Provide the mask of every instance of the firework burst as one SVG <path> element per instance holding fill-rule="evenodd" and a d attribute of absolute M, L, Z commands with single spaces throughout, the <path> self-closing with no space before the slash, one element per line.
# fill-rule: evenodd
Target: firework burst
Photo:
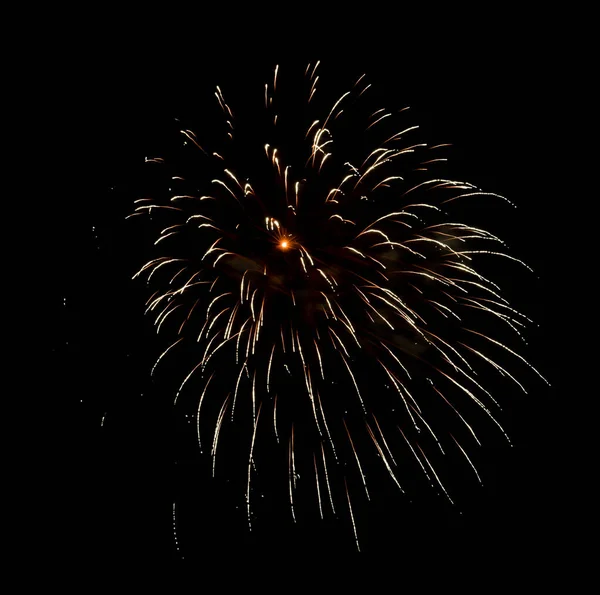
<path fill-rule="evenodd" d="M 153 291 L 146 306 L 159 332 L 173 337 L 153 368 L 153 375 L 163 360 L 193 353 L 194 360 L 184 374 L 174 399 L 175 405 L 194 412 L 198 445 L 211 456 L 213 473 L 232 458 L 242 470 L 248 523 L 252 526 L 253 484 L 270 474 L 284 494 L 291 516 L 297 520 L 300 489 L 310 493 L 319 516 L 344 513 L 350 517 L 358 545 L 352 502 L 357 491 L 370 498 L 370 477 L 380 472 L 403 493 L 407 476 L 415 471 L 452 502 L 439 469 L 447 456 L 461 457 L 477 481 L 481 479 L 469 453 L 481 443 L 478 426 L 486 424 L 510 441 L 498 418 L 499 405 L 489 371 L 523 392 L 525 387 L 510 370 L 512 362 L 542 377 L 505 339 L 501 329 L 491 337 L 489 328 L 504 328 L 518 340 L 528 319 L 510 306 L 496 283 L 480 272 L 479 259 L 506 259 L 518 266 L 528 266 L 509 254 L 498 236 L 452 216 L 453 207 L 467 201 L 506 201 L 503 197 L 434 173 L 444 160 L 444 145 L 429 146 L 421 141 L 405 110 L 382 110 L 369 99 L 370 87 L 364 75 L 329 103 L 321 94 L 318 62 L 285 79 L 277 66 L 260 95 L 262 105 L 250 122 L 237 119 L 219 86 L 215 94 L 222 127 L 217 134 L 180 130 L 182 145 L 174 158 L 146 158 L 158 171 L 154 195 L 137 200 L 132 217 L 146 217 L 155 231 L 155 255 L 136 273 Z"/>

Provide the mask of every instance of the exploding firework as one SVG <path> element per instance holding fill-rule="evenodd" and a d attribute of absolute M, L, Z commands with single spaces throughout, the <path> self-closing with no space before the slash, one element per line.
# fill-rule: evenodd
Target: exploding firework
<path fill-rule="evenodd" d="M 299 492 L 310 493 L 319 516 L 347 513 L 358 541 L 352 504 L 356 491 L 370 499 L 371 477 L 380 472 L 402 493 L 408 477 L 416 472 L 452 502 L 440 470 L 447 457 L 460 457 L 477 482 L 481 479 L 470 454 L 481 442 L 478 427 L 490 427 L 510 441 L 498 418 L 499 403 L 491 388 L 500 379 L 525 392 L 509 361 L 542 377 L 504 338 L 506 331 L 518 341 L 529 318 L 511 307 L 498 286 L 479 265 L 485 258 L 506 260 L 517 266 L 529 267 L 509 254 L 497 235 L 461 221 L 452 214 L 457 205 L 489 200 L 509 203 L 507 199 L 434 172 L 444 163 L 444 145 L 429 146 L 421 141 L 405 110 L 388 111 L 372 104 L 370 85 L 364 75 L 328 103 L 321 95 L 318 62 L 285 80 L 277 67 L 261 93 L 259 110 L 250 121 L 238 120 L 219 86 L 215 93 L 222 129 L 197 133 L 184 128 L 176 156 L 146 158 L 157 179 L 152 196 L 138 199 L 131 217 L 145 217 L 156 232 L 153 257 L 136 273 L 153 291 L 146 305 L 158 331 L 173 337 L 152 370 L 153 375 L 167 359 L 193 357 L 174 397 L 175 406 L 194 413 L 198 445 L 212 457 L 212 472 L 229 463 L 243 475 L 248 524 L 252 525 L 254 483 L 272 474 L 271 484 L 280 490 L 295 521 L 299 513 Z"/>

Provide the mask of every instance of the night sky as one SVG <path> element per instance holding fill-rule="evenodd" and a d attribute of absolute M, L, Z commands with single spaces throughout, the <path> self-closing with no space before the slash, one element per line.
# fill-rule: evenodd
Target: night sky
<path fill-rule="evenodd" d="M 202 111 L 219 84 L 234 110 L 244 93 L 226 91 L 254 82 L 258 94 L 275 64 L 301 66 L 320 58 L 340 92 L 364 71 L 390 107 L 409 106 L 425 141 L 452 143 L 446 154 L 455 177 L 510 198 L 519 208 L 498 210 L 491 223 L 513 253 L 532 266 L 536 275 L 520 274 L 505 279 L 503 288 L 511 303 L 541 325 L 529 327 L 527 357 L 554 385 L 549 389 L 532 374 L 523 373 L 530 394 L 506 394 L 502 421 L 513 442 L 512 448 L 486 431 L 476 459 L 484 484 L 481 488 L 458 464 L 453 491 L 454 507 L 432 490 L 415 489 L 414 495 L 401 496 L 389 481 L 371 505 L 357 499 L 355 512 L 363 563 L 381 556 L 392 556 L 396 568 L 449 562 L 456 569 L 472 567 L 507 570 L 532 567 L 534 559 L 554 560 L 568 517 L 561 509 L 567 490 L 567 457 L 556 430 L 563 415 L 555 387 L 561 382 L 561 356 L 555 347 L 558 334 L 554 313 L 560 298 L 551 275 L 557 261 L 546 248 L 558 215 L 549 206 L 556 192 L 550 172 L 559 168 L 548 125 L 561 100 L 553 91 L 550 57 L 541 58 L 521 31 L 514 34 L 510 50 L 497 39 L 457 33 L 423 38 L 420 42 L 385 41 L 381 52 L 363 50 L 356 44 L 347 54 L 310 48 L 261 49 L 240 36 L 239 52 L 212 51 L 207 43 L 161 48 L 159 44 L 123 51 L 105 40 L 106 51 L 88 52 L 85 69 L 67 68 L 64 72 L 65 103 L 56 117 L 63 133 L 58 231 L 52 236 L 61 266 L 54 274 L 50 302 L 52 326 L 48 363 L 49 385 L 58 387 L 54 412 L 58 450 L 54 474 L 61 508 L 53 510 L 50 534 L 62 534 L 59 556 L 74 561 L 206 562 L 211 559 L 237 561 L 247 558 L 266 567 L 275 559 L 290 565 L 358 558 L 348 515 L 321 521 L 313 514 L 302 514 L 295 525 L 283 510 L 260 512 L 249 534 L 242 489 L 224 473 L 213 481 L 208 457 L 202 459 L 194 448 L 193 420 L 176 416 L 171 405 L 178 382 L 165 374 L 151 382 L 149 372 L 161 350 L 150 318 L 144 318 L 144 285 L 130 280 L 143 262 L 145 237 L 133 235 L 124 220 L 140 190 L 145 156 L 159 154 L 170 138 L 174 117 L 193 126 L 204 125 Z M 173 531 L 173 502 L 177 523 Z"/>

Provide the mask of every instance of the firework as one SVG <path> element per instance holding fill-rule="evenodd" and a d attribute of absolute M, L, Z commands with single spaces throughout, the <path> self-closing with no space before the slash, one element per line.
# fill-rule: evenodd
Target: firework
<path fill-rule="evenodd" d="M 283 493 L 294 521 L 299 513 L 299 490 L 309 492 L 320 517 L 346 511 L 359 544 L 352 504 L 356 491 L 370 499 L 371 476 L 381 473 L 402 493 L 407 476 L 415 471 L 452 502 L 440 470 L 446 457 L 460 457 L 476 481 L 482 481 L 470 454 L 480 443 L 479 426 L 491 427 L 510 442 L 498 417 L 499 405 L 489 371 L 523 392 L 526 388 L 511 370 L 512 362 L 542 377 L 504 338 L 507 330 L 518 342 L 529 319 L 509 305 L 497 284 L 480 270 L 483 259 L 505 259 L 518 266 L 529 267 L 509 253 L 497 235 L 457 219 L 451 212 L 459 204 L 486 200 L 510 202 L 502 197 L 434 172 L 444 163 L 444 145 L 429 146 L 421 140 L 405 109 L 389 111 L 371 103 L 370 86 L 364 74 L 331 102 L 321 95 L 318 62 L 284 80 L 278 66 L 260 94 L 261 107 L 250 122 L 239 120 L 218 86 L 215 95 L 222 128 L 203 133 L 181 129 L 182 148 L 176 156 L 145 159 L 159 171 L 155 194 L 138 199 L 131 217 L 147 217 L 156 233 L 153 256 L 133 277 L 145 278 L 152 292 L 146 310 L 154 318 L 157 331 L 172 338 L 152 369 L 153 375 L 165 359 L 194 355 L 174 397 L 175 405 L 194 412 L 198 445 L 211 456 L 213 474 L 233 458 L 243 469 L 246 513 L 252 527 L 253 483 L 270 474 Z"/>

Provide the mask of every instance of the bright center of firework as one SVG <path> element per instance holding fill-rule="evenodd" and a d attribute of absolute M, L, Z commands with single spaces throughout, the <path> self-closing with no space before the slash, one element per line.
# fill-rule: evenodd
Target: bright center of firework
<path fill-rule="evenodd" d="M 289 243 L 288 240 L 283 239 L 279 244 L 280 249 L 285 250 L 289 247 Z"/>

